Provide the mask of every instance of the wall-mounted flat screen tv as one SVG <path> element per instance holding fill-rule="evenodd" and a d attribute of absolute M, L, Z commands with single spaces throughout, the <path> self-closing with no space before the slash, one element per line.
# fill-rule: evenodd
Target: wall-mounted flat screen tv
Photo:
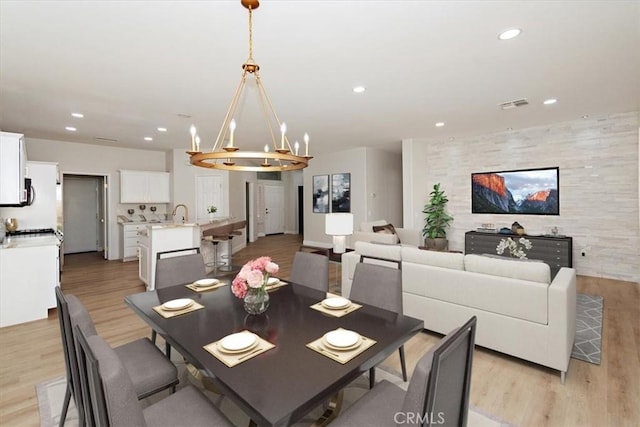
<path fill-rule="evenodd" d="M 554 167 L 546 168 L 492 172 L 472 173 L 471 179 L 472 183 L 472 213 L 552 215 L 559 215 L 559 167 Z"/>

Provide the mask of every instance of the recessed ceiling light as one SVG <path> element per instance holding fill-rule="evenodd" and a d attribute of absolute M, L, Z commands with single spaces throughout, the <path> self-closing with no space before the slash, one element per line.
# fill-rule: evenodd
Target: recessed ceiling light
<path fill-rule="evenodd" d="M 154 139 L 151 137 L 147 137 L 149 136 L 143 138 L 145 139 L 143 140 L 147 141 L 151 141 Z"/>
<path fill-rule="evenodd" d="M 442 127 L 446 124 L 443 122 L 438 122 L 434 124 L 436 125 L 434 126 L 438 127 Z"/>
<path fill-rule="evenodd" d="M 72 116 L 76 118 L 83 118 L 84 116 L 85 115 L 81 113 L 77 113 L 73 112 L 75 113 L 71 113 Z"/>
<path fill-rule="evenodd" d="M 513 130 L 513 128 L 511 127 L 507 127 L 506 130 L 509 131 Z"/>
<path fill-rule="evenodd" d="M 353 87 L 353 92 L 356 93 L 362 93 L 366 91 L 366 88 L 363 86 L 357 86 Z"/>
<path fill-rule="evenodd" d="M 167 130 L 167 128 L 163 127 L 159 127 L 156 129 L 160 132 L 166 132 Z"/>
<path fill-rule="evenodd" d="M 586 119 L 590 116 L 588 115 L 583 115 L 582 118 L 584 119 Z"/>
<path fill-rule="evenodd" d="M 71 126 L 68 126 L 64 128 L 68 131 L 75 132 L 77 129 L 76 128 Z"/>
<path fill-rule="evenodd" d="M 512 39 L 516 37 L 521 34 L 522 30 L 518 28 L 514 28 L 503 31 L 497 37 L 501 40 L 507 40 Z"/>
<path fill-rule="evenodd" d="M 551 105 L 556 103 L 557 101 L 557 99 L 551 98 L 553 99 L 548 99 L 543 102 L 544 105 Z"/>

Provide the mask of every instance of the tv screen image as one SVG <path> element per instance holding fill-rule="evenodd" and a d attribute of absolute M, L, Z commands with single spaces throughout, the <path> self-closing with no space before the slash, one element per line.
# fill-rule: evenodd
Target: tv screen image
<path fill-rule="evenodd" d="M 511 214 L 559 215 L 559 167 L 479 173 L 472 173 L 471 179 L 472 183 L 472 213 Z"/>

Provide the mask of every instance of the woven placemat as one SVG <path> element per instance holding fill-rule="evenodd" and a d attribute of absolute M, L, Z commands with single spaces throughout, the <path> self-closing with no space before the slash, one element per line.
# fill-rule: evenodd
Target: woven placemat
<path fill-rule="evenodd" d="M 275 347 L 275 345 L 258 336 L 257 335 L 258 344 L 249 351 L 241 353 L 227 353 L 220 350 L 218 344 L 220 340 L 206 345 L 203 348 L 219 360 L 229 367 L 233 367 Z"/>
<path fill-rule="evenodd" d="M 164 318 L 168 319 L 195 311 L 204 308 L 204 306 L 197 302 L 194 302 L 192 305 L 182 310 L 178 310 L 172 311 L 162 309 L 162 305 L 155 306 L 153 309 L 155 311 Z"/>
<path fill-rule="evenodd" d="M 215 284 L 207 287 L 200 286 L 196 286 L 194 283 L 186 285 L 185 286 L 191 290 L 198 293 L 203 292 L 205 292 L 217 289 L 228 285 L 228 282 L 219 282 Z"/>
<path fill-rule="evenodd" d="M 343 351 L 341 350 L 336 350 L 325 345 L 323 341 L 323 336 L 305 345 L 309 348 L 329 358 L 342 364 L 345 364 L 377 343 L 377 341 L 361 335 L 362 343 L 357 348 L 350 350 Z"/>
<path fill-rule="evenodd" d="M 265 286 L 265 290 L 268 292 L 275 290 L 283 286 L 288 285 L 288 283 L 283 281 L 281 281 L 269 286 Z"/>
<path fill-rule="evenodd" d="M 346 315 L 362 307 L 362 305 L 352 302 L 347 308 L 341 309 L 329 309 L 322 305 L 322 301 L 321 301 L 309 307 L 313 309 L 334 317 L 341 317 Z"/>

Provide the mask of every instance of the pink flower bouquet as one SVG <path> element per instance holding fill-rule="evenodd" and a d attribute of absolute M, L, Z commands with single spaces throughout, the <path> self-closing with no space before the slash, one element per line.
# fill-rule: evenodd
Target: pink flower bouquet
<path fill-rule="evenodd" d="M 232 282 L 231 288 L 234 295 L 239 298 L 244 298 L 246 295 L 249 289 L 260 289 L 264 291 L 267 282 L 270 276 L 278 273 L 279 267 L 276 263 L 272 262 L 271 257 L 264 256 L 247 262 L 242 268 Z"/>

